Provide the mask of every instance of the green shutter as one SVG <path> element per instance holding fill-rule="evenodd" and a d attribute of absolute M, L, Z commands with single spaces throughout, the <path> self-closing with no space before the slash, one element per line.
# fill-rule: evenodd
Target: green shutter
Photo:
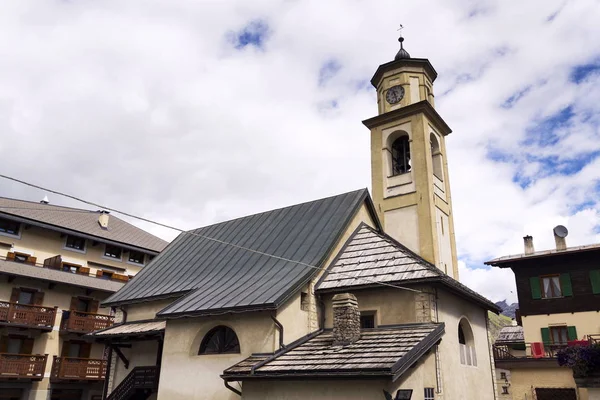
<path fill-rule="evenodd" d="M 551 344 L 550 328 L 541 328 L 541 330 L 542 342 L 545 344 Z"/>
<path fill-rule="evenodd" d="M 511 347 L 514 350 L 526 350 L 526 344 L 524 343 L 514 343 L 516 344 L 512 344 Z"/>
<path fill-rule="evenodd" d="M 573 296 L 572 286 L 571 283 L 570 274 L 568 273 L 564 273 L 560 275 L 560 282 L 561 286 L 562 296 Z"/>
<path fill-rule="evenodd" d="M 576 328 L 575 326 L 568 326 L 568 340 L 577 340 L 578 338 Z"/>
<path fill-rule="evenodd" d="M 600 270 L 594 270 L 590 271 L 590 279 L 592 287 L 592 290 L 594 294 L 600 294 Z"/>
<path fill-rule="evenodd" d="M 540 281 L 539 277 L 530 277 L 530 283 L 532 295 L 533 300 L 534 299 L 541 299 L 541 292 Z"/>

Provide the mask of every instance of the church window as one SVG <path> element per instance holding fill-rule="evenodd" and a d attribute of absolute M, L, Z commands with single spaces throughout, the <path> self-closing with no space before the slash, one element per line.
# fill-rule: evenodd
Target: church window
<path fill-rule="evenodd" d="M 435 399 L 434 392 L 434 388 L 424 388 L 424 400 L 433 400 Z"/>
<path fill-rule="evenodd" d="M 502 386 L 502 394 L 509 394 L 508 387 L 506 386 Z"/>
<path fill-rule="evenodd" d="M 207 354 L 217 354 L 240 353 L 240 347 L 238 338 L 234 331 L 230 328 L 225 326 L 217 326 L 209 331 L 205 336 L 202 341 L 198 355 Z"/>
<path fill-rule="evenodd" d="M 458 329 L 459 348 L 460 356 L 460 360 L 461 364 L 466 365 L 473 366 L 477 366 L 476 352 L 475 352 L 473 332 L 467 320 L 464 318 L 459 322 Z"/>
<path fill-rule="evenodd" d="M 310 305 L 309 296 L 307 292 L 301 292 L 301 310 L 304 311 L 309 311 L 310 309 Z"/>
<path fill-rule="evenodd" d="M 442 156 L 440 148 L 439 142 L 435 134 L 431 133 L 430 137 L 430 141 L 432 162 L 433 174 L 439 179 L 443 181 L 442 160 Z"/>
<path fill-rule="evenodd" d="M 408 136 L 401 136 L 393 142 L 392 147 L 392 175 L 397 175 L 406 173 L 410 172 L 411 168 L 410 151 L 409 140 Z"/>
<path fill-rule="evenodd" d="M 360 318 L 360 325 L 361 329 L 368 329 L 375 328 L 375 314 L 372 312 L 368 312 L 366 313 L 361 313 Z"/>

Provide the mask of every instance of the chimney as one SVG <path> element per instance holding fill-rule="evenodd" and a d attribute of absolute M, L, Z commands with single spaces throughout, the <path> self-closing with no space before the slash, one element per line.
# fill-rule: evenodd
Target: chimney
<path fill-rule="evenodd" d="M 535 252 L 533 242 L 533 237 L 529 235 L 528 235 L 523 238 L 524 242 L 524 250 L 525 254 L 531 254 Z"/>
<path fill-rule="evenodd" d="M 562 225 L 557 225 L 553 230 L 556 247 L 556 250 L 560 251 L 561 250 L 566 250 L 567 246 L 566 241 L 566 236 L 568 235 L 568 231 L 566 227 Z"/>
<path fill-rule="evenodd" d="M 360 313 L 358 309 L 358 303 L 356 297 L 350 293 L 341 293 L 334 296 L 332 301 L 333 305 L 333 328 L 334 346 L 344 346 L 356 342 L 360 337 Z"/>
<path fill-rule="evenodd" d="M 98 222 L 99 224 L 102 229 L 108 229 L 109 216 L 109 212 L 107 211 L 101 210 L 100 213 L 100 217 L 99 215 Z"/>
<path fill-rule="evenodd" d="M 43 196 L 45 197 L 39 202 L 42 204 L 49 204 L 49 200 L 47 196 Z"/>

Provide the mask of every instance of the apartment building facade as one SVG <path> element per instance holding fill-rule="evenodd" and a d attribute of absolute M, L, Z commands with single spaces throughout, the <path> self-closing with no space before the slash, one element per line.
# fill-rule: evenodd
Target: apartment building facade
<path fill-rule="evenodd" d="M 87 333 L 112 326 L 116 316 L 108 309 L 100 306 L 100 302 L 121 288 L 166 246 L 166 242 L 106 212 L 85 210 L 52 205 L 45 201 L 38 203 L 0 197 L 0 399 L 80 399 L 87 400 L 101 397 L 107 364 L 103 345 L 89 343 L 82 337 Z"/>
<path fill-rule="evenodd" d="M 503 371 L 507 374 L 505 398 L 516 400 L 534 399 L 541 400 L 583 400 L 592 399 L 589 389 L 577 386 L 571 369 L 558 366 L 557 352 L 567 346 L 584 345 L 600 341 L 600 266 L 598 262 L 600 255 L 600 245 L 567 247 L 565 241 L 566 229 L 559 227 L 555 229 L 556 249 L 536 252 L 533 246 L 533 237 L 525 236 L 525 254 L 501 257 L 490 261 L 485 264 L 503 268 L 511 268 L 515 275 L 519 305 L 516 318 L 519 327 L 504 328 L 513 331 L 501 336 L 494 346 L 494 355 L 497 371 Z"/>

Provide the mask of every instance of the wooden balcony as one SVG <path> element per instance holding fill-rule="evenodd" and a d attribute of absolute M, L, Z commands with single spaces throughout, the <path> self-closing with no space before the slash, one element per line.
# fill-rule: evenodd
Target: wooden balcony
<path fill-rule="evenodd" d="M 43 380 L 47 358 L 47 355 L 32 355 L 14 354 L 0 353 L 0 380 Z"/>
<path fill-rule="evenodd" d="M 91 313 L 77 311 L 75 310 L 71 310 L 67 312 L 63 312 L 60 329 L 61 333 L 89 333 L 98 330 L 107 328 L 112 326 L 114 322 L 114 316 Z"/>
<path fill-rule="evenodd" d="M 57 308 L 22 304 L 0 301 L 0 325 L 5 325 L 38 329 L 42 331 L 52 331 L 55 321 Z"/>
<path fill-rule="evenodd" d="M 52 382 L 65 381 L 101 381 L 105 379 L 107 366 L 107 360 L 99 359 L 75 358 L 54 356 L 50 378 Z"/>

